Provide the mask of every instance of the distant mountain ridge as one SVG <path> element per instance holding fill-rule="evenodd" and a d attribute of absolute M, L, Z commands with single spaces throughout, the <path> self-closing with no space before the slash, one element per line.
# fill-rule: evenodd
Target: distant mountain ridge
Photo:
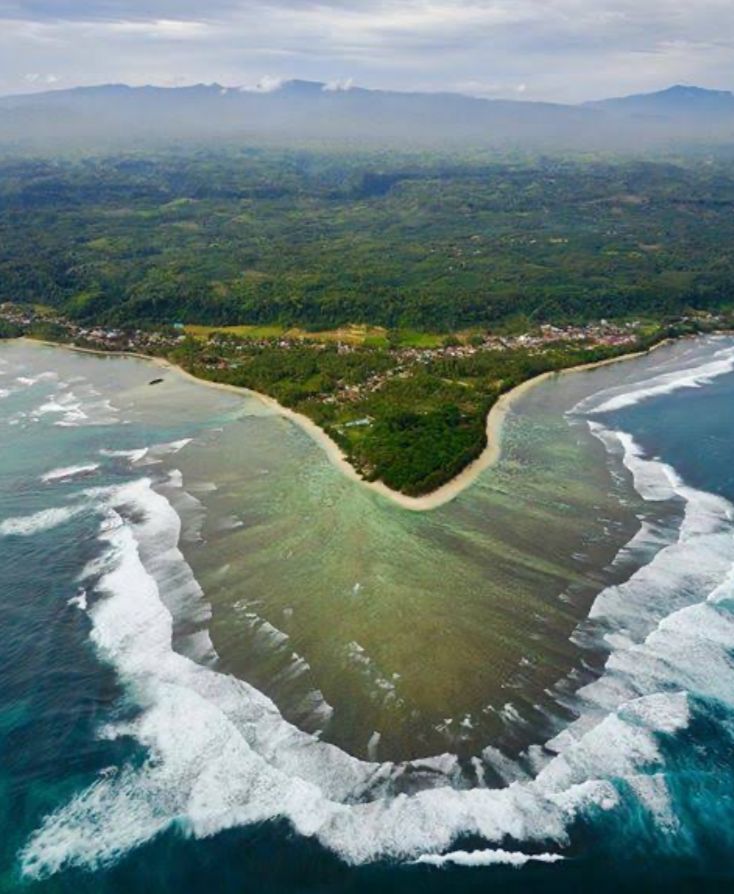
<path fill-rule="evenodd" d="M 295 80 L 264 90 L 201 84 L 183 87 L 132 86 L 113 84 L 0 97 L 0 147 L 8 148 L 123 147 L 172 142 L 208 142 L 219 140 L 287 145 L 325 145 L 406 148 L 488 148 L 548 151 L 591 150 L 636 151 L 649 148 L 734 143 L 734 93 L 680 85 L 657 92 L 602 100 L 576 105 L 478 98 L 450 93 L 407 93 Z"/>
<path fill-rule="evenodd" d="M 587 107 L 642 113 L 675 115 L 683 113 L 734 112 L 734 95 L 731 91 L 716 90 L 684 85 L 675 85 L 664 90 L 646 94 L 638 94 L 586 103 Z"/>

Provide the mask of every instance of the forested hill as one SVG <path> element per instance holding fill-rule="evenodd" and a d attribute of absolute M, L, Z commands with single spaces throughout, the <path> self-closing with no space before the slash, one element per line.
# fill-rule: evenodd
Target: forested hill
<path fill-rule="evenodd" d="M 75 319 L 114 323 L 281 323 L 324 328 L 350 322 L 448 331 L 474 325 L 491 325 L 519 318 L 521 324 L 675 312 L 687 308 L 714 308 L 731 303 L 734 279 L 734 163 L 569 162 L 493 163 L 427 156 L 357 155 L 246 150 L 223 153 L 136 155 L 58 162 L 11 160 L 0 162 L 0 299 L 55 305 Z"/>
<path fill-rule="evenodd" d="M 18 152 L 101 151 L 179 144 L 211 145 L 213 141 L 237 144 L 343 148 L 441 149 L 492 148 L 559 152 L 613 151 L 637 153 L 645 149 L 685 151 L 709 146 L 734 144 L 734 97 L 731 93 L 679 86 L 657 93 L 581 105 L 484 99 L 448 93 L 410 93 L 356 88 L 338 89 L 319 83 L 292 80 L 264 93 L 212 84 L 173 88 L 105 85 L 0 98 L 0 151 L 12 149 Z"/>

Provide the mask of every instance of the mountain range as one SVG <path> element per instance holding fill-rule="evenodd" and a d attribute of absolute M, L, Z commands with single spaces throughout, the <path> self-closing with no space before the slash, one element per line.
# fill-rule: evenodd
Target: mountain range
<path fill-rule="evenodd" d="M 348 148 L 457 149 L 485 148 L 533 151 L 640 151 L 665 148 L 682 151 L 734 142 L 734 93 L 679 85 L 663 91 L 572 105 L 477 98 L 449 93 L 410 93 L 358 88 L 334 89 L 323 83 L 293 80 L 266 92 L 212 84 L 170 88 L 150 86 L 105 85 L 0 97 L 0 146 L 4 151 L 129 148 L 167 144 L 210 144 L 214 141 L 309 146 L 336 146 Z"/>

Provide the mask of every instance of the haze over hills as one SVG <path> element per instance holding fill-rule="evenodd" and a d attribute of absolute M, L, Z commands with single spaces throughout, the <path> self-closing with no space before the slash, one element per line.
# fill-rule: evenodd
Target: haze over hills
<path fill-rule="evenodd" d="M 672 119 L 687 114 L 702 115 L 713 114 L 730 115 L 734 114 L 734 94 L 729 91 L 706 89 L 694 86 L 676 85 L 661 91 L 645 94 L 640 94 L 585 103 L 588 107 L 606 110 L 614 110 L 629 114 L 650 115 Z"/>
<path fill-rule="evenodd" d="M 206 142 L 214 140 L 284 144 L 408 148 L 486 148 L 540 150 L 590 150 L 635 151 L 658 148 L 684 149 L 734 142 L 734 97 L 733 93 L 679 85 L 656 93 L 603 100 L 576 106 L 538 102 L 483 99 L 448 93 L 404 93 L 360 88 L 338 89 L 321 83 L 295 80 L 267 92 L 224 87 L 218 84 L 171 88 L 149 86 L 103 85 L 0 98 L 0 144 L 4 149 L 111 148 L 175 142 Z"/>

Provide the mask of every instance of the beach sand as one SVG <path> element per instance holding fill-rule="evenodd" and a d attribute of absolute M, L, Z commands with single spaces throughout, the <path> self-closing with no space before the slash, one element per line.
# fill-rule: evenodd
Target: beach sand
<path fill-rule="evenodd" d="M 486 422 L 487 443 L 482 453 L 451 480 L 430 493 L 415 498 L 394 490 L 380 481 L 370 482 L 361 477 L 337 443 L 309 417 L 281 405 L 274 398 L 248 388 L 199 378 L 181 367 L 163 358 L 132 352 L 114 352 L 25 338 L 28 342 L 108 357 L 123 356 L 145 360 L 158 367 L 205 386 L 258 399 L 277 414 L 291 421 L 302 429 L 323 449 L 331 463 L 347 477 L 407 510 L 417 512 L 434 510 L 452 501 L 475 482 L 479 475 L 497 462 L 501 454 L 503 423 L 514 402 L 530 389 L 553 377 L 590 370 L 643 356 L 649 351 L 630 353 L 596 362 L 548 372 L 527 380 L 500 397 L 489 411 Z M 664 341 L 652 346 L 651 351 L 668 342 Z"/>
<path fill-rule="evenodd" d="M 601 587 L 620 581 L 609 563 L 639 527 L 633 493 L 622 483 L 624 503 L 603 459 L 603 448 L 581 425 L 568 424 L 563 413 L 587 392 L 621 375 L 611 371 L 600 376 L 528 381 L 501 400 L 487 421 L 491 447 L 473 467 L 432 499 L 413 500 L 361 483 L 336 446 L 312 422 L 244 389 L 213 384 L 184 374 L 160 359 L 145 357 L 153 366 L 109 351 L 85 360 L 81 351 L 55 356 L 36 342 L 34 369 L 57 369 L 65 382 L 81 372 L 104 394 L 120 391 L 119 411 L 131 427 L 109 432 L 125 446 L 172 442 L 196 432 L 187 449 L 134 472 L 153 477 L 182 520 L 180 548 L 212 610 L 206 628 L 224 670 L 264 691 L 291 722 L 360 757 L 402 760 L 449 752 L 473 757 L 489 740 L 514 752 L 538 741 L 538 731 L 555 718 L 552 686 L 577 667 L 582 655 L 570 636 Z M 162 376 L 166 383 L 149 389 L 146 383 Z M 179 630 L 185 649 L 190 627 Z M 434 502 L 443 508 L 419 512 Z M 199 386 L 217 387 L 218 395 Z"/>

